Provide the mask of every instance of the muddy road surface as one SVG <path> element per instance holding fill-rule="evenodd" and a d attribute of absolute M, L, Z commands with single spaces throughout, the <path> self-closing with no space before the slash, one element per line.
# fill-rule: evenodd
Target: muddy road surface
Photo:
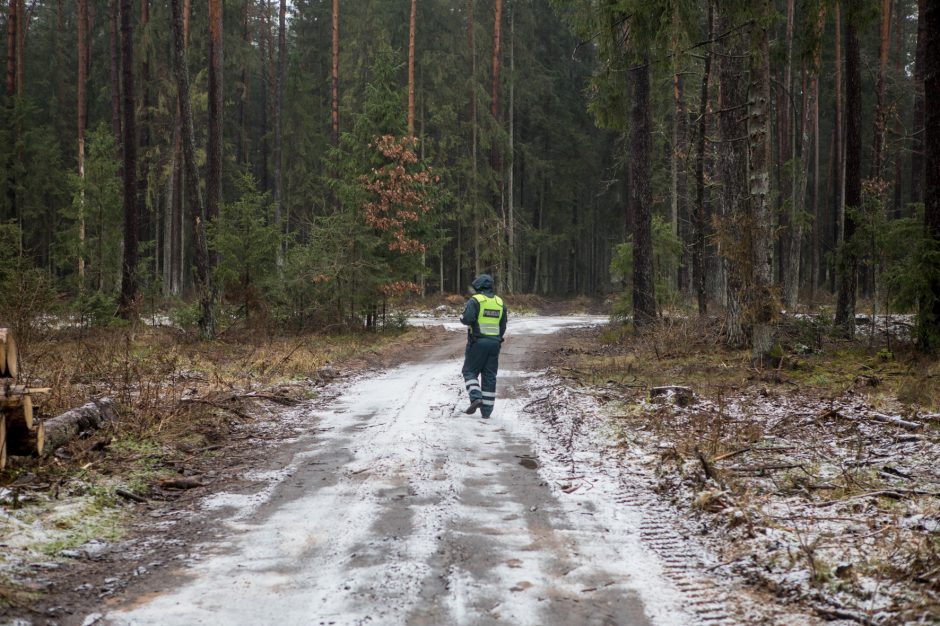
<path fill-rule="evenodd" d="M 598 317 L 513 318 L 501 358 L 497 405 L 492 420 L 463 414 L 467 401 L 460 373 L 465 335 L 455 331 L 435 347 L 416 355 L 415 361 L 384 372 L 367 373 L 339 386 L 332 401 L 306 406 L 300 418 L 310 428 L 265 468 L 261 491 L 249 494 L 217 493 L 200 502 L 200 514 L 217 517 L 216 532 L 199 547 L 200 556 L 154 577 L 146 594 L 138 587 L 103 613 L 84 617 L 87 623 L 175 625 L 212 624 L 241 625 L 387 624 L 680 625 L 701 621 L 687 613 L 681 585 L 665 574 L 670 564 L 642 543 L 642 522 L 633 510 L 617 505 L 604 489 L 584 489 L 568 494 L 570 482 L 580 478 L 549 458 L 548 450 L 558 444 L 545 439 L 532 408 L 553 390 L 544 369 L 560 330 L 602 322 Z"/>

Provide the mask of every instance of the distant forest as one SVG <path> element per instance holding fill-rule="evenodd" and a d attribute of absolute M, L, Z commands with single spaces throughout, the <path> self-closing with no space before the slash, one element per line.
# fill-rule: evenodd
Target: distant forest
<path fill-rule="evenodd" d="M 0 117 L 0 272 L 7 318 L 37 307 L 60 307 L 90 325 L 172 304 L 180 317 L 212 335 L 221 311 L 285 326 L 373 327 L 388 299 L 408 294 L 464 293 L 474 274 L 492 272 L 501 292 L 616 297 L 615 308 L 641 331 L 667 309 L 686 306 L 725 314 L 728 341 L 766 354 L 780 309 L 831 303 L 836 325 L 851 335 L 859 298 L 876 308 L 918 312 L 919 340 L 925 349 L 940 347 L 940 7 L 925 0 L 291 0 L 7 0 L 4 94 Z"/>

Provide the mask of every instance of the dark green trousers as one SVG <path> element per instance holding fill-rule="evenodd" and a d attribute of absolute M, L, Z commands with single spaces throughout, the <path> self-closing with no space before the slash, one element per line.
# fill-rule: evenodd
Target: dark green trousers
<path fill-rule="evenodd" d="M 480 337 L 472 340 L 467 344 L 462 372 L 466 387 L 471 401 L 482 398 L 483 404 L 481 408 L 482 415 L 489 416 L 494 409 L 496 394 L 496 384 L 498 369 L 498 362 L 501 343 L 499 338 Z M 482 388 L 479 380 L 482 375 Z"/>

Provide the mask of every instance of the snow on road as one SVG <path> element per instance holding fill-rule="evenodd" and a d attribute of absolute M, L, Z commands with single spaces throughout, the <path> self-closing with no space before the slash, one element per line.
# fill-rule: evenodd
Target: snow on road
<path fill-rule="evenodd" d="M 297 442 L 297 451 L 288 466 L 266 468 L 260 476 L 266 485 L 255 495 L 217 494 L 202 502 L 203 510 L 220 517 L 227 540 L 204 545 L 205 556 L 181 571 L 177 588 L 141 599 L 106 616 L 111 624 L 297 624 L 578 624 L 681 625 L 693 621 L 683 611 L 681 594 L 663 573 L 663 563 L 639 543 L 641 519 L 633 509 L 615 505 L 616 479 L 593 481 L 591 489 L 565 494 L 556 487 L 571 471 L 545 451 L 552 445 L 523 408 L 532 402 L 532 389 L 543 386 L 545 334 L 569 327 L 596 324 L 601 317 L 514 318 L 504 351 L 496 413 L 489 421 L 459 411 L 466 403 L 460 372 L 461 340 L 456 336 L 417 363 L 362 377 L 346 386 L 329 406 L 313 406 L 301 416 L 313 434 Z"/>

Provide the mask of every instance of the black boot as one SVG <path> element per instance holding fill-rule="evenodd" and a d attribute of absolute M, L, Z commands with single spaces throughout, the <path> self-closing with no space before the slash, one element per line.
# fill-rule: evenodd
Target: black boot
<path fill-rule="evenodd" d="M 478 408 L 482 406 L 483 403 L 482 399 L 477 399 L 471 401 L 470 405 L 465 409 L 465 414 L 472 414 L 477 411 Z"/>

